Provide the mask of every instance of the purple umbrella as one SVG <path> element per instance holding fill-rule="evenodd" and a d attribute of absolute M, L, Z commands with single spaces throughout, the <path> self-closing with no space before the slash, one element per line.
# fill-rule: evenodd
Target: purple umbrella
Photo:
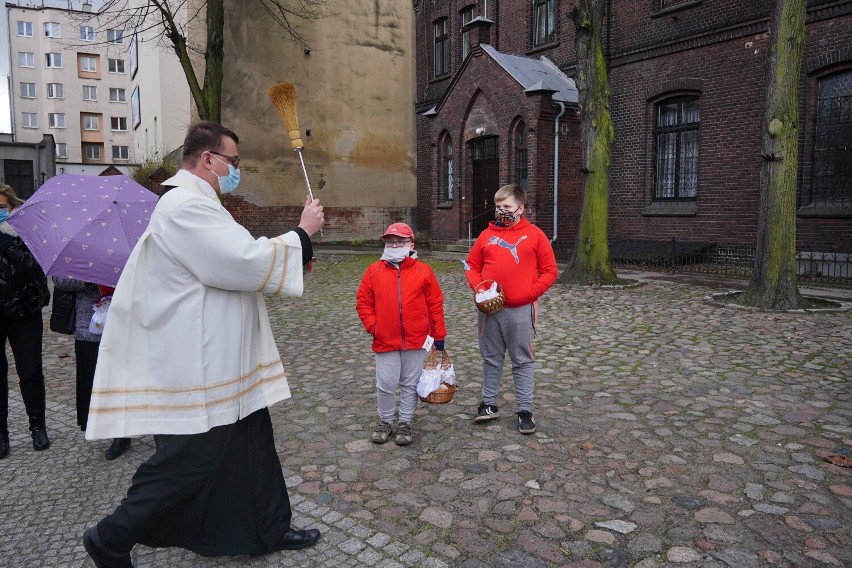
<path fill-rule="evenodd" d="M 24 241 L 46 274 L 73 278 L 109 286 L 115 286 L 132 249 L 146 228 L 158 197 L 125 175 L 111 176 L 87 176 L 63 174 L 49 179 L 20 207 L 14 211 L 8 220 Z"/>

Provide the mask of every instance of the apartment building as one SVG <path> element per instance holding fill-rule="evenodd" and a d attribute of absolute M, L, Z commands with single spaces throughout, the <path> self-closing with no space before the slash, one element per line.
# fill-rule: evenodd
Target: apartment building
<path fill-rule="evenodd" d="M 47 7 L 6 6 L 10 54 L 12 134 L 16 143 L 39 143 L 46 134 L 52 135 L 56 149 L 56 173 L 99 174 L 112 167 L 126 174 L 136 159 L 132 130 L 139 122 L 139 101 L 135 102 L 136 114 L 132 112 L 133 95 L 128 57 L 129 38 L 123 29 L 110 27 L 115 21 L 101 20 L 88 3 L 82 3 L 79 10 Z"/>

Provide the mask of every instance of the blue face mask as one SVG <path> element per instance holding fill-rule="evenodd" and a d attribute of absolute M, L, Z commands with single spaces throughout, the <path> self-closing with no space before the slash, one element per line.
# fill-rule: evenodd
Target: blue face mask
<path fill-rule="evenodd" d="M 0 209 L 0 222 L 4 221 L 8 218 L 10 214 L 9 210 L 5 209 Z"/>
<path fill-rule="evenodd" d="M 238 187 L 240 180 L 240 171 L 231 164 L 227 163 L 228 172 L 229 172 L 227 176 L 217 176 L 219 185 L 220 193 L 224 194 L 232 192 Z M 217 160 L 224 164 L 226 163 L 216 157 Z"/>

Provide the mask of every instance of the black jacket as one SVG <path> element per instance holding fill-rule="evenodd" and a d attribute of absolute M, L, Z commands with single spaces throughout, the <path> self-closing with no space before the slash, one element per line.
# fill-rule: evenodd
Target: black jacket
<path fill-rule="evenodd" d="M 29 316 L 40 310 L 49 303 L 50 295 L 45 275 L 30 251 L 20 238 L 4 233 L 0 233 L 0 317 L 9 318 Z"/>

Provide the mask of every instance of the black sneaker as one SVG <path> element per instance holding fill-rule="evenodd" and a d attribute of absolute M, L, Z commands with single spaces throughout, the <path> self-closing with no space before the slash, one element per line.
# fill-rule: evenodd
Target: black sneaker
<path fill-rule="evenodd" d="M 536 424 L 534 423 L 532 413 L 529 411 L 522 411 L 517 413 L 518 415 L 518 429 L 521 434 L 533 434 L 536 430 Z"/>
<path fill-rule="evenodd" d="M 478 406 L 477 416 L 473 418 L 475 422 L 480 422 L 487 421 L 495 419 L 499 417 L 499 408 L 495 405 L 488 405 L 483 402 Z"/>

